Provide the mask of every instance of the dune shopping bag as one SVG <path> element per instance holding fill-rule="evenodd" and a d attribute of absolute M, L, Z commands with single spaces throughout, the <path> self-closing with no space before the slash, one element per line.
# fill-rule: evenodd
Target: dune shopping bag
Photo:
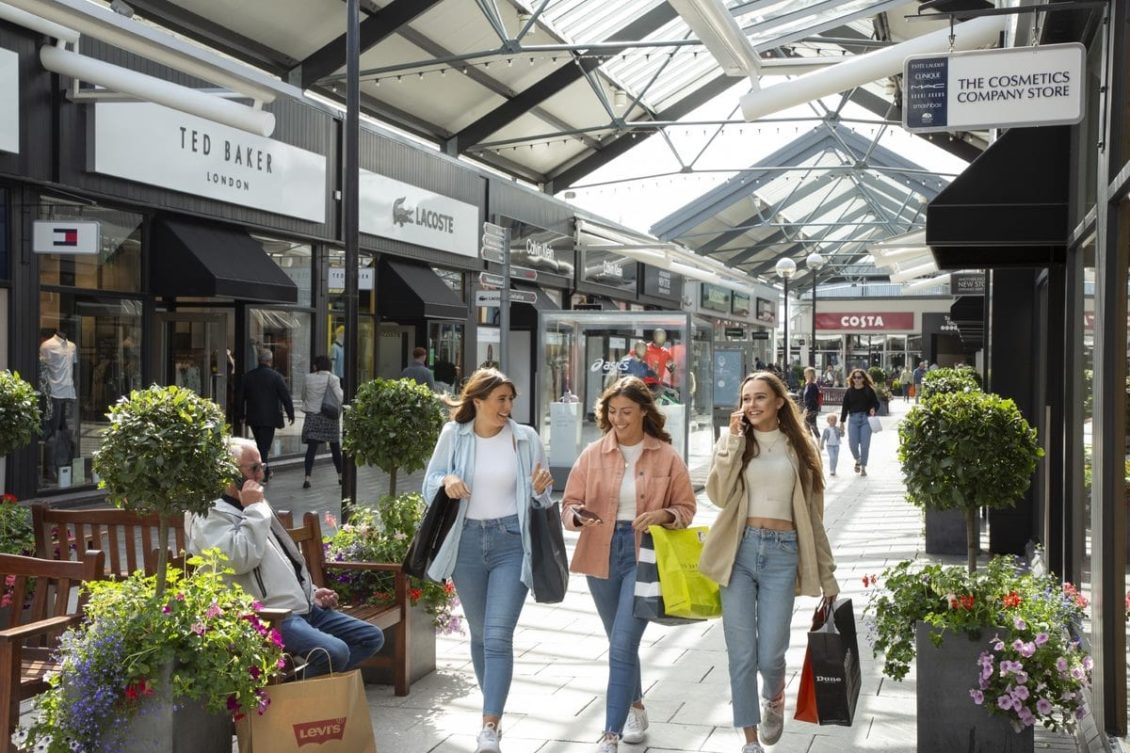
<path fill-rule="evenodd" d="M 634 595 L 634 616 L 643 619 L 667 626 L 690 624 L 701 620 L 668 615 L 661 591 L 654 541 L 651 533 L 646 531 L 642 534 L 636 569 L 636 579 Z"/>
<path fill-rule="evenodd" d="M 699 561 L 708 527 L 694 527 L 683 529 L 670 529 L 652 525 L 649 530 L 654 540 L 661 591 L 667 615 L 699 619 L 708 619 L 722 616 L 722 609 L 719 585 L 699 571 Z"/>
<path fill-rule="evenodd" d="M 239 753 L 369 753 L 377 753 L 376 743 L 360 669 L 268 686 L 267 691 L 270 703 L 263 715 L 250 711 L 236 723 Z"/>
<path fill-rule="evenodd" d="M 802 674 L 795 718 L 807 721 L 817 721 L 822 725 L 851 726 L 860 690 L 861 678 L 854 616 L 851 599 L 841 599 L 834 602 L 822 625 L 808 632 L 808 649 Z M 816 720 L 811 719 L 810 698 L 815 700 Z M 806 679 L 811 691 L 806 690 Z M 801 716 L 803 704 L 805 716 Z"/>

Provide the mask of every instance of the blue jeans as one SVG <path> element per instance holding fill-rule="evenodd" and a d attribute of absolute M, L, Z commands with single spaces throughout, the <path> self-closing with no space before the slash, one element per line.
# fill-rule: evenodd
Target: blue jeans
<path fill-rule="evenodd" d="M 866 467 L 868 463 L 870 441 L 872 433 L 867 413 L 863 412 L 849 413 L 848 424 L 848 440 L 849 448 L 856 462 L 860 465 Z"/>
<path fill-rule="evenodd" d="M 305 678 L 329 673 L 331 661 L 333 671 L 340 672 L 353 669 L 366 659 L 376 654 L 384 644 L 384 633 L 375 626 L 332 609 L 323 609 L 315 605 L 307 615 L 291 615 L 278 626 L 287 652 L 297 657 L 306 657 L 309 663 L 305 671 Z M 326 651 L 314 651 L 320 647 Z"/>
<path fill-rule="evenodd" d="M 452 577 L 466 617 L 471 636 L 471 654 L 477 681 L 483 696 L 483 715 L 501 717 L 511 684 L 513 669 L 513 636 L 528 590 L 521 580 L 523 557 L 522 541 L 517 514 L 503 518 L 482 520 L 465 519 L 463 526 L 456 563 Z"/>
<path fill-rule="evenodd" d="M 829 470 L 833 473 L 835 473 L 838 465 L 839 445 L 834 445 L 828 444 L 826 446 L 828 457 L 828 462 Z"/>
<path fill-rule="evenodd" d="M 797 539 L 795 531 L 778 531 L 745 527 L 728 586 L 721 588 L 724 636 L 727 645 L 734 723 L 735 727 L 756 727 L 761 720 L 758 698 L 758 671 L 763 679 L 763 698 L 771 701 L 783 691 L 785 684 L 785 654 L 788 647 L 797 573 Z"/>
<path fill-rule="evenodd" d="M 621 734 L 632 702 L 642 699 L 642 691 L 639 646 L 648 621 L 634 616 L 634 594 L 636 578 L 635 535 L 630 522 L 618 521 L 612 538 L 608 579 L 587 576 L 588 585 L 609 641 L 609 677 L 607 687 L 605 732 Z"/>

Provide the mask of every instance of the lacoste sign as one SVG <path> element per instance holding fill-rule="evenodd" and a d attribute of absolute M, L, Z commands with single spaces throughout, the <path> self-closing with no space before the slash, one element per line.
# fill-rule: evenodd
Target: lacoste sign
<path fill-rule="evenodd" d="M 360 230 L 366 233 L 471 257 L 478 255 L 478 237 L 479 210 L 477 206 L 444 196 L 362 169 L 360 177 Z"/>

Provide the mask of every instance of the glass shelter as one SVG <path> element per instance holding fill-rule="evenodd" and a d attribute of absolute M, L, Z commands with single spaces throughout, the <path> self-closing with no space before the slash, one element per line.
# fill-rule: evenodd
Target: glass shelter
<path fill-rule="evenodd" d="M 712 350 L 709 325 L 680 312 L 578 311 L 542 312 L 538 342 L 539 384 L 536 409 L 556 486 L 562 488 L 570 469 L 583 448 L 601 435 L 594 414 L 595 403 L 604 389 L 622 376 L 638 376 L 650 387 L 662 411 L 674 445 L 687 463 L 691 454 L 708 453 L 712 440 L 711 418 L 712 406 L 707 386 L 711 384 Z"/>

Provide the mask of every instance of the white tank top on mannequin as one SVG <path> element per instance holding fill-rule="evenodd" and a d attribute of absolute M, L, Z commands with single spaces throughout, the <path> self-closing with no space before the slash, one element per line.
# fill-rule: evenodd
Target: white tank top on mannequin
<path fill-rule="evenodd" d="M 468 484 L 472 491 L 466 515 L 469 519 L 486 520 L 506 517 L 517 514 L 516 486 L 517 482 L 517 455 L 511 430 L 508 425 L 493 437 L 486 438 L 475 435 L 474 469 Z"/>

